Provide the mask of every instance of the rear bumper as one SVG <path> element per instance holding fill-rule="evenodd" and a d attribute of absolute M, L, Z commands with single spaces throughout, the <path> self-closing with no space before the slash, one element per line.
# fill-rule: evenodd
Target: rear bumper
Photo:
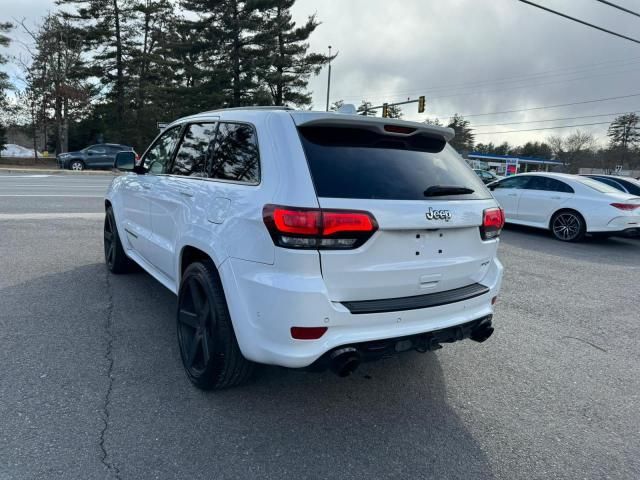
<path fill-rule="evenodd" d="M 588 233 L 607 233 L 616 234 L 628 231 L 631 232 L 640 229 L 640 215 L 634 215 L 631 214 L 627 215 L 621 215 L 614 218 L 605 224 L 599 225 L 594 225 L 594 227 L 588 229 Z"/>
<path fill-rule="evenodd" d="M 343 303 L 330 301 L 322 276 L 275 272 L 273 266 L 235 259 L 229 259 L 220 266 L 220 270 L 235 331 L 242 353 L 249 359 L 257 362 L 296 368 L 307 367 L 338 346 L 418 335 L 464 324 L 493 315 L 491 301 L 499 292 L 502 275 L 502 264 L 494 258 L 485 276 L 479 283 L 486 288 L 483 293 L 473 297 L 447 304 L 409 310 L 354 314 Z M 328 327 L 326 332 L 319 340 L 294 340 L 289 331 L 293 327 Z"/>

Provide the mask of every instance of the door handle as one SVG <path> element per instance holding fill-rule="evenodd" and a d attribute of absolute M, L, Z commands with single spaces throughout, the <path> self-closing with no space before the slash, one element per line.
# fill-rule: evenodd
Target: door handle
<path fill-rule="evenodd" d="M 553 196 L 552 198 L 551 196 L 551 199 L 556 200 L 561 200 L 561 197 L 557 196 Z"/>
<path fill-rule="evenodd" d="M 143 183 L 142 186 L 142 188 L 146 190 L 149 190 L 153 187 L 149 184 Z"/>
<path fill-rule="evenodd" d="M 188 189 L 178 189 L 179 194 L 186 197 L 193 197 L 194 195 L 193 191 Z"/>
<path fill-rule="evenodd" d="M 517 193 L 512 193 L 508 194 L 508 196 L 514 197 L 517 196 Z"/>

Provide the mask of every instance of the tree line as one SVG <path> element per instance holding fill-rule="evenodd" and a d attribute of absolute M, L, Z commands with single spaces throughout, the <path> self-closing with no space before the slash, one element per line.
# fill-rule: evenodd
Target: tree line
<path fill-rule="evenodd" d="M 253 105 L 284 105 L 307 109 L 311 104 L 311 95 L 307 88 L 308 80 L 331 59 L 326 55 L 309 51 L 308 39 L 320 23 L 313 14 L 300 24 L 293 22 L 291 10 L 296 0 L 183 0 L 178 4 L 171 0 L 58 0 L 56 11 L 47 15 L 34 27 L 23 22 L 12 27 L 23 29 L 31 38 L 26 53 L 15 60 L 22 72 L 21 85 L 7 86 L 7 76 L 0 76 L 0 93 L 13 88 L 12 98 L 3 97 L 3 117 L 0 123 L 16 123 L 31 128 L 34 138 L 44 136 L 44 148 L 53 152 L 62 152 L 99 141 L 129 144 L 141 151 L 157 133 L 157 123 L 206 110 Z M 8 44 L 6 33 L 12 26 L 0 23 L 0 46 Z"/>

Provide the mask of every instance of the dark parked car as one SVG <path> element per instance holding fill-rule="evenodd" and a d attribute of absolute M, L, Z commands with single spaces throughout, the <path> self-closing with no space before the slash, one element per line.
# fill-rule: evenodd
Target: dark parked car
<path fill-rule="evenodd" d="M 114 163 L 116 154 L 123 151 L 133 151 L 133 148 L 125 145 L 115 144 L 96 144 L 79 151 L 63 153 L 57 156 L 57 162 L 59 167 L 74 170 L 81 170 L 94 168 L 99 169 L 108 168 L 112 168 Z"/>
<path fill-rule="evenodd" d="M 474 169 L 475 173 L 480 177 L 484 184 L 488 184 L 503 178 L 494 174 L 493 172 L 485 170 L 479 169 Z"/>
<path fill-rule="evenodd" d="M 623 177 L 611 175 L 588 174 L 584 176 L 608 185 L 620 191 L 634 195 L 640 196 L 640 181 L 636 180 L 631 177 Z"/>

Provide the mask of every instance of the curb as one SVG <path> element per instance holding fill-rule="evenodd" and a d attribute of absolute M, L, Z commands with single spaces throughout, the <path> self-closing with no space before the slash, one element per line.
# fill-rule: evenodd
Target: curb
<path fill-rule="evenodd" d="M 62 169 L 44 169 L 32 168 L 10 167 L 0 167 L 0 173 L 25 173 L 36 174 L 59 175 L 99 175 L 106 176 L 104 175 L 117 176 L 121 174 L 118 172 L 104 170 L 102 171 L 90 171 L 92 170 L 77 171 Z"/>

